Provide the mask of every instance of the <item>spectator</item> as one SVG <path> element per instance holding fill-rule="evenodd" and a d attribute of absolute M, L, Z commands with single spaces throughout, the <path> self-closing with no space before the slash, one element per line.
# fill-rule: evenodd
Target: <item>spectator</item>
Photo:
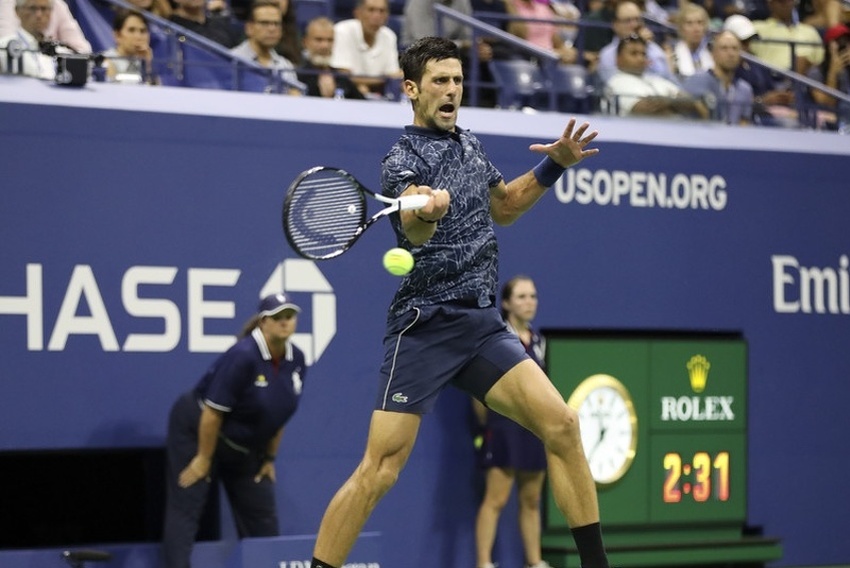
<path fill-rule="evenodd" d="M 116 14 L 113 24 L 113 30 L 116 46 L 102 53 L 105 57 L 106 75 L 108 80 L 126 83 L 143 83 L 156 84 L 156 78 L 154 77 L 152 64 L 153 56 L 150 41 L 150 34 L 146 20 L 140 12 L 122 10 Z"/>
<path fill-rule="evenodd" d="M 149 12 L 164 19 L 169 19 L 171 16 L 173 11 L 170 2 L 167 0 L 126 0 L 135 6 L 140 10 Z"/>
<path fill-rule="evenodd" d="M 50 20 L 54 0 L 17 0 L 15 9 L 20 23 L 17 29 L 11 34 L 0 39 L 0 49 L 4 50 L 14 43 L 25 51 L 21 55 L 18 63 L 7 61 L 7 54 L 0 50 L 0 70 L 50 80 L 55 79 L 55 62 L 53 58 L 40 52 L 39 43 L 45 39 L 44 34 Z"/>
<path fill-rule="evenodd" d="M 565 42 L 559 26 L 550 22 L 539 22 L 515 20 L 509 22 L 508 31 L 513 34 L 543 49 L 557 53 L 562 64 L 571 64 L 577 62 L 577 51 L 572 45 Z M 556 16 L 552 8 L 547 4 L 541 3 L 536 0 L 506 0 L 506 6 L 509 14 L 524 18 L 532 18 L 553 20 Z"/>
<path fill-rule="evenodd" d="M 282 77 L 291 85 L 298 80 L 295 68 L 292 62 L 276 52 L 275 47 L 280 42 L 282 33 L 282 17 L 279 3 L 275 0 L 259 0 L 252 5 L 245 26 L 246 38 L 242 43 L 230 50 L 232 54 L 244 59 L 254 62 L 264 67 L 276 69 L 282 73 Z M 288 92 L 293 95 L 301 95 L 300 91 L 294 87 L 289 87 Z"/>
<path fill-rule="evenodd" d="M 401 45 L 406 46 L 423 37 L 436 36 L 436 19 L 434 7 L 438 0 L 407 0 L 404 5 L 401 35 Z M 442 22 L 442 32 L 440 36 L 453 41 L 460 46 L 468 45 L 471 37 L 471 31 L 469 27 L 455 20 L 444 18 Z M 470 0 L 439 0 L 440 4 L 469 16 L 472 14 L 472 5 Z"/>
<path fill-rule="evenodd" d="M 238 36 L 234 31 L 226 18 L 208 14 L 205 0 L 173 0 L 176 6 L 170 19 L 174 23 L 228 48 L 234 47 L 238 42 Z"/>
<path fill-rule="evenodd" d="M 303 62 L 298 73 L 298 79 L 306 85 L 307 89 L 306 94 L 310 96 L 356 99 L 364 99 L 363 95 L 352 81 L 348 75 L 330 66 L 331 56 L 334 40 L 334 22 L 327 17 L 318 17 L 308 22 L 303 39 L 304 50 L 303 55 Z"/>
<path fill-rule="evenodd" d="M 53 0 L 48 22 L 42 33 L 42 38 L 55 41 L 78 53 L 91 53 L 92 49 L 90 44 L 71 12 L 65 0 Z M 21 24 L 16 8 L 16 0 L 0 0 L 0 38 L 15 34 Z"/>
<path fill-rule="evenodd" d="M 776 121 L 771 117 L 775 114 L 787 115 L 794 102 L 794 93 L 788 86 L 777 82 L 770 71 L 763 66 L 753 63 L 742 57 L 736 76 L 743 79 L 752 86 L 755 98 L 754 117 L 756 122 L 766 125 L 775 125 Z M 735 34 L 741 42 L 743 52 L 751 54 L 751 42 L 759 37 L 754 26 L 748 18 L 742 15 L 733 15 L 726 19 L 723 28 Z M 771 112 L 772 108 L 776 108 L 776 112 Z"/>
<path fill-rule="evenodd" d="M 653 41 L 653 34 L 644 24 L 641 10 L 637 3 L 628 0 L 624 0 L 617 5 L 613 25 L 614 39 L 600 51 L 597 72 L 600 82 L 604 84 L 612 76 L 617 72 L 618 45 L 622 39 L 636 34 L 643 39 L 645 44 L 645 56 L 648 60 L 648 70 L 655 74 L 675 83 L 676 79 L 671 69 L 667 54 L 663 48 Z"/>
<path fill-rule="evenodd" d="M 713 38 L 710 45 L 710 50 L 714 65 L 710 69 L 697 72 L 684 80 L 683 88 L 696 98 L 702 101 L 709 110 L 711 119 L 729 124 L 749 124 L 751 120 L 754 96 L 752 87 L 745 81 L 735 75 L 741 61 L 741 42 L 731 31 L 723 31 Z"/>
<path fill-rule="evenodd" d="M 584 18 L 585 22 L 600 25 L 586 26 L 581 29 L 583 36 L 579 43 L 585 49 L 585 57 L 591 70 L 595 70 L 596 62 L 599 52 L 614 39 L 615 35 L 611 26 L 615 18 L 617 0 L 605 0 L 598 8 L 587 12 Z"/>
<path fill-rule="evenodd" d="M 850 28 L 843 24 L 839 24 L 828 29 L 825 35 L 826 54 L 824 60 L 820 66 L 811 68 L 809 77 L 845 94 L 850 95 Z M 835 109 L 840 124 L 850 125 L 850 103 L 840 101 L 828 94 L 816 89 L 809 89 L 814 102 L 830 109 Z"/>
<path fill-rule="evenodd" d="M 354 13 L 355 18 L 341 21 L 335 24 L 335 38 L 331 61 L 332 66 L 351 74 L 352 79 L 364 95 L 382 96 L 384 92 L 388 78 L 400 79 L 402 75 L 398 64 L 398 40 L 396 34 L 387 25 L 389 9 L 387 0 L 358 0 Z"/>
<path fill-rule="evenodd" d="M 631 115 L 670 116 L 707 118 L 709 114 L 704 104 L 694 99 L 675 83 L 647 69 L 647 41 L 638 35 L 632 35 L 618 41 L 616 59 L 618 71 L 605 83 L 605 97 L 609 112 L 623 116 Z"/>
<path fill-rule="evenodd" d="M 705 9 L 699 5 L 690 3 L 685 5 L 679 13 L 678 24 L 679 40 L 673 45 L 673 58 L 676 74 L 681 78 L 688 77 L 699 71 L 707 70 L 713 67 L 714 61 L 708 47 L 709 16 Z"/>
<path fill-rule="evenodd" d="M 810 25 L 820 30 L 826 30 L 842 22 L 842 8 L 840 0 L 800 0 L 797 8 L 799 17 L 802 22 Z"/>
<path fill-rule="evenodd" d="M 742 14 L 746 9 L 745 0 L 678 0 L 679 8 L 678 17 L 688 5 L 693 4 L 700 6 L 704 8 L 710 20 L 721 21 L 733 14 Z"/>
<path fill-rule="evenodd" d="M 821 37 L 817 30 L 811 25 L 797 22 L 794 9 L 795 0 L 766 0 L 771 17 L 753 23 L 760 39 L 752 47 L 753 54 L 772 66 L 782 69 L 792 70 L 805 75 L 812 66 L 820 65 L 824 56 Z M 792 60 L 791 42 L 803 42 L 794 45 L 794 60 Z"/>
<path fill-rule="evenodd" d="M 302 61 L 301 48 L 301 37 L 298 25 L 295 0 L 278 0 L 282 16 L 282 29 L 283 35 L 280 41 L 276 47 L 276 51 L 292 62 L 296 67 L 300 65 Z"/>

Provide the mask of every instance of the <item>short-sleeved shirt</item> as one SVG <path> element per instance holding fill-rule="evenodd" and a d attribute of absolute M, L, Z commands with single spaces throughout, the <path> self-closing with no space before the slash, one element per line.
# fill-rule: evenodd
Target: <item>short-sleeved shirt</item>
<path fill-rule="evenodd" d="M 398 42 L 396 34 L 386 26 L 382 26 L 376 35 L 374 44 L 370 47 L 365 40 L 361 22 L 355 18 L 336 23 L 334 27 L 334 41 L 331 59 L 331 67 L 347 70 L 354 75 L 370 76 L 375 77 L 395 74 L 399 71 L 398 54 Z"/>
<path fill-rule="evenodd" d="M 404 277 L 390 307 L 390 315 L 400 315 L 411 308 L 456 301 L 476 304 L 482 308 L 495 303 L 498 274 L 498 247 L 490 213 L 490 188 L 499 184 L 503 177 L 486 155 L 480 141 L 468 131 L 457 128 L 453 133 L 407 125 L 405 132 L 382 161 L 382 189 L 385 196 L 398 197 L 411 183 L 449 191 L 451 201 L 448 212 L 439 222 L 439 226 L 433 237 L 420 246 L 413 246 L 404 235 L 399 214 L 390 217 L 400 247 L 410 250 L 415 260 L 414 269 Z"/>
<path fill-rule="evenodd" d="M 37 39 L 22 28 L 19 28 L 15 34 L 0 38 L 0 71 L 10 73 L 17 73 L 41 79 L 53 80 L 55 76 L 55 62 L 53 58 L 44 54 L 39 51 L 39 43 Z M 16 42 L 24 51 L 21 55 L 19 61 L 11 61 L 11 68 L 7 68 L 7 56 L 6 49 L 11 42 Z"/>
<path fill-rule="evenodd" d="M 524 23 L 527 31 L 526 40 L 531 43 L 543 49 L 554 50 L 553 37 L 557 31 L 554 24 L 543 22 L 529 21 Z M 523 0 L 511 0 L 514 9 L 517 15 L 525 18 L 546 19 L 554 19 L 555 15 L 548 3 L 544 4 L 533 0 L 530 3 Z"/>
<path fill-rule="evenodd" d="M 788 26 L 772 17 L 765 20 L 754 21 L 753 24 L 760 39 L 780 40 L 802 42 L 815 45 L 795 45 L 795 55 L 799 57 L 805 57 L 814 65 L 818 65 L 823 61 L 824 55 L 821 36 L 813 26 L 802 23 Z M 791 59 L 791 49 L 789 43 L 766 42 L 753 40 L 751 44 L 752 53 L 772 66 L 782 69 L 793 69 L 793 63 Z"/>
<path fill-rule="evenodd" d="M 610 109 L 615 109 L 620 116 L 625 116 L 630 114 L 633 107 L 640 99 L 653 96 L 666 97 L 675 97 L 684 92 L 678 85 L 664 78 L 652 73 L 645 73 L 640 76 L 619 71 L 606 82 L 605 91 L 606 101 Z"/>
<path fill-rule="evenodd" d="M 256 328 L 251 335 L 241 339 L 217 359 L 195 387 L 195 396 L 212 408 L 226 413 L 220 433 L 231 441 L 247 448 L 264 450 L 267 443 L 291 417 L 297 409 L 307 369 L 303 352 L 288 341 L 285 356 L 277 364 L 273 361 L 261 331 Z"/>
<path fill-rule="evenodd" d="M 291 84 L 299 80 L 293 63 L 278 53 L 274 49 L 270 49 L 270 55 L 272 62 L 270 67 L 279 70 L 283 78 Z M 248 40 L 246 40 L 230 50 L 231 53 L 239 57 L 259 64 L 258 57 L 256 53 Z"/>
<path fill-rule="evenodd" d="M 733 124 L 740 124 L 742 119 L 750 121 L 752 114 L 754 98 L 752 86 L 741 78 L 735 78 L 728 88 L 724 87 L 712 70 L 697 73 L 685 79 L 683 87 L 694 97 L 702 99 L 710 110 L 712 120 Z"/>

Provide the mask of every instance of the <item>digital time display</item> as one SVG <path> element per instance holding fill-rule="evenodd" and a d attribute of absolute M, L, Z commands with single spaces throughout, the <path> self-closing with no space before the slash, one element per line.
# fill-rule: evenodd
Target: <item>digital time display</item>
<path fill-rule="evenodd" d="M 690 497 L 697 502 L 703 502 L 713 499 L 724 502 L 729 500 L 730 494 L 730 455 L 728 451 L 722 451 L 712 455 L 707 452 L 698 452 L 693 455 L 689 462 L 684 463 L 681 454 L 672 451 L 663 456 L 663 467 L 666 473 L 663 491 L 663 502 L 668 503 L 678 503 L 684 498 Z"/>
<path fill-rule="evenodd" d="M 746 470 L 745 443 L 743 437 L 735 433 L 716 433 L 710 434 L 697 431 L 691 433 L 657 434 L 651 441 L 651 464 L 650 477 L 654 495 L 651 500 L 650 515 L 652 519 L 661 522 L 673 522 L 684 521 L 699 522 L 744 519 L 746 510 L 745 484 Z"/>

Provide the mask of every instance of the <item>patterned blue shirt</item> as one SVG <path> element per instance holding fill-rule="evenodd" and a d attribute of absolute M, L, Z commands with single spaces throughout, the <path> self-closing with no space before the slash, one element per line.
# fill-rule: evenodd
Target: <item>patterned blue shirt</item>
<path fill-rule="evenodd" d="M 451 200 L 448 213 L 440 220 L 433 237 L 421 246 L 413 246 L 404 235 L 399 214 L 390 217 L 400 247 L 410 250 L 415 260 L 414 268 L 402 281 L 390 307 L 390 315 L 399 315 L 415 307 L 458 301 L 485 307 L 493 304 L 496 296 L 498 272 L 498 249 L 490 211 L 490 188 L 499 184 L 503 177 L 486 155 L 480 141 L 469 132 L 458 128 L 453 132 L 407 126 L 405 132 L 383 160 L 382 175 L 382 189 L 385 196 L 398 197 L 411 183 L 449 191 Z"/>

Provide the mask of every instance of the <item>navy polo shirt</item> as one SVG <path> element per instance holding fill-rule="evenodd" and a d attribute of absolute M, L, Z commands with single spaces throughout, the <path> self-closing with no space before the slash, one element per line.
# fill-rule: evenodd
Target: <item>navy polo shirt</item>
<path fill-rule="evenodd" d="M 303 352 L 288 341 L 284 358 L 275 366 L 261 331 L 257 327 L 250 335 L 241 339 L 217 359 L 195 388 L 196 397 L 212 408 L 226 413 L 220 433 L 231 441 L 247 448 L 264 451 L 267 443 L 291 417 L 297 408 L 307 368 Z"/>
<path fill-rule="evenodd" d="M 455 133 L 407 125 L 405 132 L 382 161 L 382 190 L 384 195 L 397 198 L 411 183 L 449 191 L 451 202 L 447 215 L 439 221 L 434 237 L 420 246 L 413 246 L 405 237 L 398 213 L 390 216 L 399 247 L 410 250 L 415 260 L 414 269 L 403 279 L 390 307 L 390 315 L 399 315 L 415 307 L 458 301 L 482 307 L 491 305 L 495 302 L 498 274 L 498 249 L 490 211 L 490 188 L 499 184 L 503 177 L 487 157 L 479 140 L 468 131 L 457 128 Z"/>

